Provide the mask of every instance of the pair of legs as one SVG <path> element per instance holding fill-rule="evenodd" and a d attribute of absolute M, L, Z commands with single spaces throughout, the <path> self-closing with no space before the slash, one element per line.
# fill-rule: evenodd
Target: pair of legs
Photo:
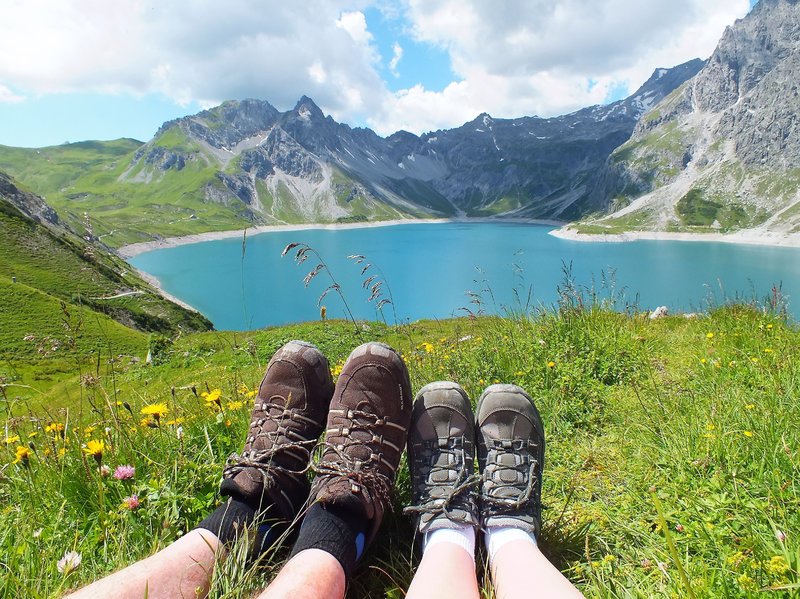
<path fill-rule="evenodd" d="M 538 548 L 536 538 L 541 528 L 541 488 L 544 457 L 544 433 L 540 417 L 530 396 L 516 385 L 493 385 L 486 389 L 478 401 L 476 417 L 466 392 L 456 383 L 443 381 L 427 385 L 417 394 L 408 441 L 408 452 L 414 504 L 405 510 L 417 516 L 417 528 L 422 540 L 422 559 L 407 594 L 409 599 L 421 599 L 426 597 L 479 599 L 479 587 L 475 570 L 475 537 L 483 532 L 495 596 L 504 599 L 518 599 L 534 597 L 582 597 L 580 593 L 547 559 Z M 474 463 L 476 448 L 479 470 L 476 476 Z"/>
<path fill-rule="evenodd" d="M 258 597 L 262 599 L 283 597 L 341 599 L 345 595 L 348 575 L 374 537 L 385 509 L 412 415 L 410 387 L 404 363 L 393 350 L 380 344 L 365 344 L 352 352 L 334 389 L 326 359 L 314 346 L 292 341 L 273 356 L 259 391 L 243 453 L 230 456 L 220 491 L 230 499 L 195 529 L 157 554 L 81 589 L 72 597 L 206 597 L 215 564 L 227 554 L 226 547 L 247 530 L 257 529 L 252 544 L 261 549 L 290 525 L 298 526 L 299 514 L 306 513 L 292 556 L 276 577 Z M 508 542 L 491 555 L 491 570 L 498 597 L 530 597 L 534 588 L 541 597 L 581 596 L 547 560 L 530 538 Z M 479 597 L 473 553 L 461 543 L 444 541 L 428 544 L 409 591 L 408 597 Z M 311 451 L 324 427 L 326 434 L 325 450 L 316 468 L 317 476 L 309 491 L 306 477 Z M 409 452 L 421 437 L 418 430 L 429 414 L 421 391 L 416 403 Z M 412 470 L 417 486 L 424 488 L 432 469 Z M 457 439 L 460 430 L 456 426 L 447 435 Z"/>
<path fill-rule="evenodd" d="M 256 398 L 243 451 L 228 458 L 219 492 L 228 499 L 194 529 L 162 551 L 79 590 L 71 597 L 84 598 L 108 597 L 127 598 L 206 597 L 217 561 L 226 558 L 233 543 L 245 543 L 251 560 L 263 560 L 266 552 L 288 533 L 297 535 L 289 561 L 260 597 L 344 597 L 347 579 L 376 535 L 385 511 L 389 508 L 395 475 L 404 449 L 413 401 L 408 372 L 398 353 L 382 343 L 367 343 L 352 351 L 334 386 L 327 358 L 311 344 L 293 340 L 277 351 L 270 362 Z M 313 464 L 311 458 L 325 432 L 321 455 Z M 308 470 L 316 472 L 311 485 Z"/>

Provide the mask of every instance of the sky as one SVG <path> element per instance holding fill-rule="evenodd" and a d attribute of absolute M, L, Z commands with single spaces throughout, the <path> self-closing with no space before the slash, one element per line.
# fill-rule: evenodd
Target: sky
<path fill-rule="evenodd" d="M 92 139 L 134 138 L 147 142 L 163 122 L 200 111 L 231 99 L 260 98 L 283 110 L 291 109 L 303 94 L 312 98 L 326 114 L 353 126 L 367 126 L 384 136 L 402 129 L 417 133 L 458 126 L 485 112 L 499 118 L 557 115 L 623 98 L 637 89 L 656 69 L 710 56 L 726 27 L 747 14 L 755 0 L 492 0 L 225 0 L 1 0 L 0 5 L 0 145 L 35 147 Z"/>

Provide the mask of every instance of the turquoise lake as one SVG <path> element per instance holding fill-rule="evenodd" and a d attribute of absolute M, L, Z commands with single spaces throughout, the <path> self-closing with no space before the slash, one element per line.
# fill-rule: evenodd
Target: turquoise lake
<path fill-rule="evenodd" d="M 571 264 L 572 279 L 585 290 L 594 287 L 603 299 L 612 295 L 603 281 L 613 280 L 618 310 L 633 302 L 643 310 L 665 305 L 672 311 L 698 311 L 734 298 L 766 298 L 774 286 L 781 286 L 795 320 L 800 314 L 800 303 L 790 301 L 800 295 L 800 249 L 704 242 L 642 241 L 623 243 L 588 243 L 562 240 L 547 234 L 553 227 L 502 223 L 438 223 L 397 225 L 381 227 L 273 232 L 248 236 L 244 252 L 241 238 L 205 242 L 148 252 L 129 259 L 134 266 L 158 278 L 164 289 L 203 312 L 220 330 L 240 330 L 319 319 L 318 297 L 331 282 L 324 270 L 305 289 L 303 279 L 318 263 L 313 255 L 299 267 L 293 260 L 294 251 L 282 259 L 281 250 L 291 242 L 307 243 L 320 253 L 339 284 L 356 318 L 379 319 L 374 302 L 368 303 L 369 291 L 362 288 L 363 279 L 372 274 L 385 281 L 383 297 L 392 296 L 398 322 L 466 315 L 466 309 L 500 313 L 510 309 L 552 307 L 565 280 L 565 267 Z M 342 300 L 331 292 L 323 299 L 329 318 L 345 317 Z M 390 325 L 396 319 L 391 306 L 382 309 Z M 366 262 L 358 266 L 347 256 L 365 254 Z M 363 277 L 360 272 L 366 263 L 374 264 Z M 479 306 L 468 292 L 480 295 Z"/>

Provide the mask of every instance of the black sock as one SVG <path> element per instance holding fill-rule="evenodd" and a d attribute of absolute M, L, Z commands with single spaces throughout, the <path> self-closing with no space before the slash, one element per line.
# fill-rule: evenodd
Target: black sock
<path fill-rule="evenodd" d="M 210 531 L 216 535 L 223 544 L 229 545 L 237 539 L 253 521 L 255 517 L 255 510 L 247 504 L 230 497 L 225 503 L 221 505 L 201 522 L 196 526 Z"/>
<path fill-rule="evenodd" d="M 291 558 L 304 549 L 316 548 L 327 552 L 338 560 L 348 578 L 363 554 L 366 534 L 369 523 L 362 510 L 340 505 L 323 505 L 315 502 L 307 511 L 291 554 Z"/>

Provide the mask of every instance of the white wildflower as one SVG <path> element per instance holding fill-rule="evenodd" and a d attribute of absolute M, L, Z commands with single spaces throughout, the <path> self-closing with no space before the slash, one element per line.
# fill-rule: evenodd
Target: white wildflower
<path fill-rule="evenodd" d="M 75 551 L 67 551 L 62 558 L 62 559 L 57 562 L 57 568 L 59 572 L 65 575 L 65 576 L 74 571 L 79 567 L 82 560 L 82 557 L 80 553 Z"/>

